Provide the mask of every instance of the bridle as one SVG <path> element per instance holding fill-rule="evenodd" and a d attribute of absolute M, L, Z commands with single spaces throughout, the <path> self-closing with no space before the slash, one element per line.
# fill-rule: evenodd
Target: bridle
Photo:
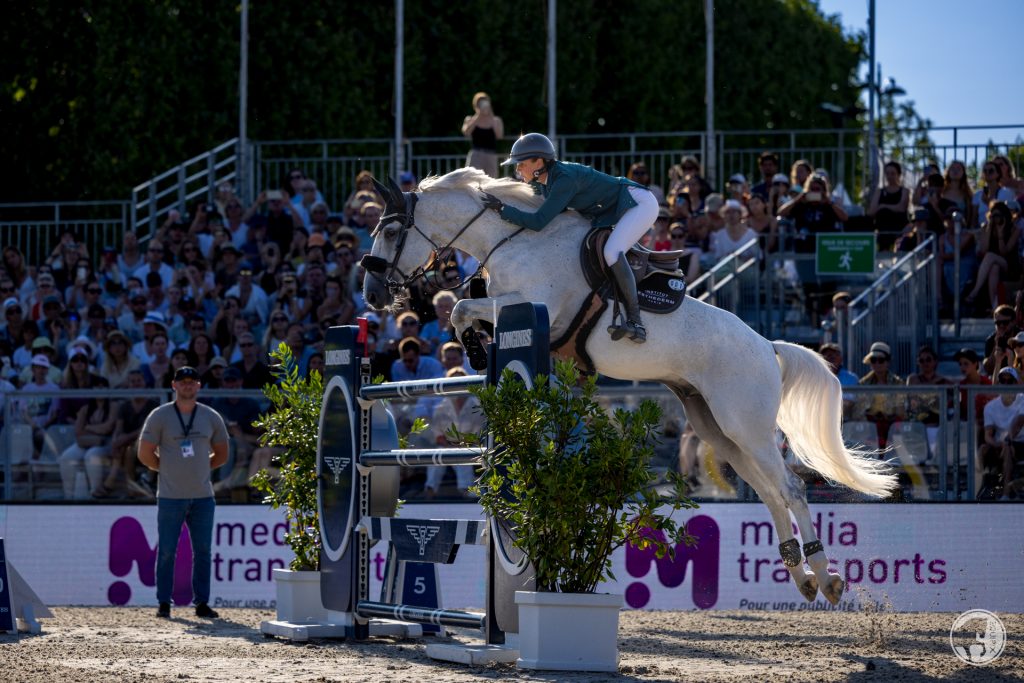
<path fill-rule="evenodd" d="M 403 201 L 399 205 L 402 210 L 394 210 L 382 216 L 376 229 L 370 234 L 375 240 L 387 224 L 398 221 L 400 232 L 394 256 L 391 261 L 367 254 L 361 259 L 360 263 L 367 273 L 379 281 L 383 281 L 392 297 L 396 297 L 418 281 L 427 278 L 429 273 L 436 270 L 441 254 L 453 248 L 456 242 L 488 209 L 484 206 L 466 222 L 444 246 L 440 246 L 417 226 L 415 220 L 415 209 L 419 195 L 415 192 L 402 192 Z M 434 256 L 430 261 L 407 274 L 398 265 L 411 231 L 415 231 L 434 248 Z M 481 273 L 492 254 L 501 246 L 524 230 L 520 229 L 499 241 L 488 253 L 473 273 L 464 277 L 456 284 L 438 287 L 443 290 L 457 289 Z M 396 202 L 388 201 L 388 208 L 392 207 Z M 399 195 L 394 191 L 392 198 Z"/>

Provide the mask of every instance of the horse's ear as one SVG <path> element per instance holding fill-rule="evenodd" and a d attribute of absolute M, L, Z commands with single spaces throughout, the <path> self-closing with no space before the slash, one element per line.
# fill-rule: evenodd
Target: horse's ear
<path fill-rule="evenodd" d="M 390 191 L 396 202 L 396 207 L 398 207 L 401 212 L 405 212 L 405 197 L 400 187 L 389 174 L 388 180 Z"/>
<path fill-rule="evenodd" d="M 389 188 L 379 182 L 376 178 L 371 178 L 376 191 L 385 201 L 386 203 L 390 203 L 391 200 Z"/>

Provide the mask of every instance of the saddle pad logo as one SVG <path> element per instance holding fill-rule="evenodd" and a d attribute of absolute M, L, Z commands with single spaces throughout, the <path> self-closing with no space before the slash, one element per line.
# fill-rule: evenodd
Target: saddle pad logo
<path fill-rule="evenodd" d="M 406 528 L 413 538 L 418 544 L 419 548 L 419 555 L 424 556 L 426 545 L 440 530 L 440 526 L 430 526 L 423 525 L 419 526 L 411 526 Z"/>
<path fill-rule="evenodd" d="M 683 291 L 686 285 L 684 281 L 676 278 L 668 279 L 668 285 L 672 290 L 677 291 Z"/>
<path fill-rule="evenodd" d="M 340 482 L 340 475 L 348 465 L 350 461 L 350 458 L 346 458 L 333 456 L 324 456 L 323 460 L 326 462 L 334 477 L 333 483 L 337 486 Z"/>

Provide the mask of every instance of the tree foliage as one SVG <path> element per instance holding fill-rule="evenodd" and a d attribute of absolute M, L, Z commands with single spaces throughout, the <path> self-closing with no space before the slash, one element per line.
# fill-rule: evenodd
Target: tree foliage
<path fill-rule="evenodd" d="M 126 0 L 122 4 L 85 0 L 75 7 L 52 0 L 11 4 L 0 34 L 7 48 L 0 78 L 0 115 L 7 180 L 3 200 L 124 198 L 131 186 L 237 134 L 240 5 L 199 0 Z M 272 0 L 250 4 L 249 135 L 261 140 L 390 137 L 393 130 L 394 3 L 290 3 Z M 561 133 L 698 130 L 704 127 L 704 18 L 701 0 L 655 0 L 627 5 L 606 0 L 558 3 L 558 126 Z M 405 3 L 405 132 L 411 136 L 456 136 L 475 91 L 488 90 L 509 134 L 546 127 L 545 44 L 547 3 L 543 0 L 520 3 L 419 1 Z M 716 12 L 716 120 L 719 130 L 830 127 L 820 102 L 851 104 L 857 99 L 854 75 L 862 54 L 862 36 L 845 36 L 836 20 L 823 17 L 813 0 L 742 0 Z"/>

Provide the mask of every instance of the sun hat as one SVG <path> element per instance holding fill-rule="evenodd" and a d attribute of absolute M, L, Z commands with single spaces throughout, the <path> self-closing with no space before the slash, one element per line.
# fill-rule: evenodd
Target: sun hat
<path fill-rule="evenodd" d="M 48 357 L 42 354 L 38 354 L 33 356 L 31 361 L 31 365 L 35 366 L 39 366 L 48 368 L 52 367 Z"/>
<path fill-rule="evenodd" d="M 874 342 L 870 347 L 868 354 L 864 357 L 862 362 L 865 364 L 870 364 L 871 358 L 882 354 L 886 360 L 891 359 L 891 350 L 888 344 L 881 342 Z"/>

